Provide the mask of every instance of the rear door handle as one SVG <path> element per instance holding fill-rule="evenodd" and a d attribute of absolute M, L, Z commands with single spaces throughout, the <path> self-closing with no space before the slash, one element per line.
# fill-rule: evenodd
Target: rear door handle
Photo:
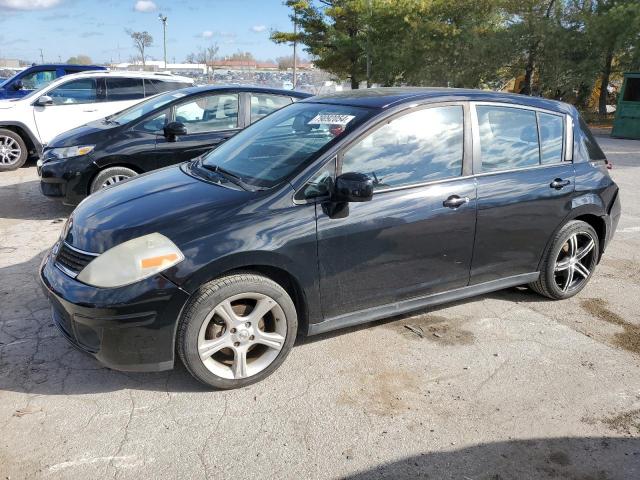
<path fill-rule="evenodd" d="M 443 206 L 454 209 L 458 208 L 463 205 L 469 202 L 470 201 L 469 197 L 461 197 L 457 195 L 453 195 L 449 197 L 443 202 Z"/>
<path fill-rule="evenodd" d="M 560 178 L 556 178 L 551 182 L 550 187 L 551 188 L 555 188 L 553 189 L 559 190 L 567 186 L 571 183 L 569 180 L 563 180 Z"/>
<path fill-rule="evenodd" d="M 83 112 L 88 113 L 92 112 L 96 112 L 98 110 L 96 109 L 85 109 L 87 110 L 83 110 Z"/>

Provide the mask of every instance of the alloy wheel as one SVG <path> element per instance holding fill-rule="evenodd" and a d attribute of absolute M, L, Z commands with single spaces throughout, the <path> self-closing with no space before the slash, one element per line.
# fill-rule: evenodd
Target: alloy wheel
<path fill-rule="evenodd" d="M 267 368 L 278 356 L 285 343 L 287 328 L 286 316 L 278 303 L 271 297 L 258 293 L 243 293 L 228 298 L 220 303 L 208 314 L 199 330 L 198 341 L 198 352 L 201 360 L 207 369 L 218 376 L 227 379 L 240 379 L 252 376 Z"/>
<path fill-rule="evenodd" d="M 109 177 L 102 183 L 101 188 L 105 188 L 111 186 L 129 178 L 131 178 L 125 175 L 114 175 L 110 177 Z"/>
<path fill-rule="evenodd" d="M 555 263 L 554 278 L 557 286 L 563 292 L 567 292 L 579 288 L 590 276 L 595 257 L 595 241 L 589 232 L 578 232 L 570 236 L 561 248 Z"/>
<path fill-rule="evenodd" d="M 5 165 L 12 165 L 18 162 L 22 154 L 22 150 L 19 144 L 14 138 L 6 136 L 0 136 L 0 164 Z"/>

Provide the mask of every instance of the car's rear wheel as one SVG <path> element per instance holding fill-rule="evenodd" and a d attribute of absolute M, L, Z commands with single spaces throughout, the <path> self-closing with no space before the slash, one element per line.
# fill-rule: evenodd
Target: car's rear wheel
<path fill-rule="evenodd" d="M 27 147 L 20 135 L 10 130 L 4 129 L 0 129 L 0 171 L 9 171 L 18 169 L 26 162 L 28 155 Z"/>
<path fill-rule="evenodd" d="M 178 327 L 177 345 L 178 353 L 189 372 L 200 381 L 215 388 L 226 389 L 242 387 L 261 380 L 275 371 L 284 360 L 293 346 L 297 329 L 297 314 L 293 302 L 287 293 L 280 285 L 266 277 L 251 273 L 239 273 L 222 277 L 203 285 L 185 309 Z"/>
<path fill-rule="evenodd" d="M 92 182 L 90 188 L 90 194 L 100 190 L 114 185 L 137 175 L 137 172 L 127 167 L 109 167 L 98 173 Z"/>
<path fill-rule="evenodd" d="M 529 285 L 536 292 L 553 299 L 565 299 L 573 296 L 582 290 L 591 278 L 598 262 L 599 248 L 599 238 L 593 227 L 582 221 L 570 221 L 559 230 L 544 258 L 538 281 Z"/>

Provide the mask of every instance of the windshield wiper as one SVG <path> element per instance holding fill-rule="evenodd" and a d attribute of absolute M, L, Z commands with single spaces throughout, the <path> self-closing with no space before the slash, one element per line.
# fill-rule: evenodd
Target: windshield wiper
<path fill-rule="evenodd" d="M 229 181 L 239 186 L 244 190 L 253 192 L 258 190 L 262 190 L 261 188 L 257 188 L 243 181 L 243 179 L 237 175 L 223 168 L 218 165 L 210 165 L 206 164 L 202 161 L 200 161 L 199 164 L 204 169 L 217 173 Z"/>

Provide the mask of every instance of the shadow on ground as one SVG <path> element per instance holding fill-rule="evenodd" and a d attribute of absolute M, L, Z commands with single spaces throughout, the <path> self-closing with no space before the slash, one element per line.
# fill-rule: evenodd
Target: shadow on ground
<path fill-rule="evenodd" d="M 412 479 L 498 480 L 553 479 L 584 480 L 628 480 L 640 478 L 640 438 L 615 438 L 607 437 L 581 438 L 566 438 L 518 440 L 485 444 L 443 452 L 427 453 L 406 458 L 399 461 L 380 465 L 373 469 L 364 471 L 345 477 L 350 480 L 391 479 L 395 480 Z"/>
<path fill-rule="evenodd" d="M 74 208 L 63 205 L 61 199 L 45 197 L 40 191 L 40 182 L 37 180 L 33 180 L 14 184 L 5 184 L 0 186 L 0 218 L 6 219 L 23 220 L 52 220 L 68 217 Z"/>

